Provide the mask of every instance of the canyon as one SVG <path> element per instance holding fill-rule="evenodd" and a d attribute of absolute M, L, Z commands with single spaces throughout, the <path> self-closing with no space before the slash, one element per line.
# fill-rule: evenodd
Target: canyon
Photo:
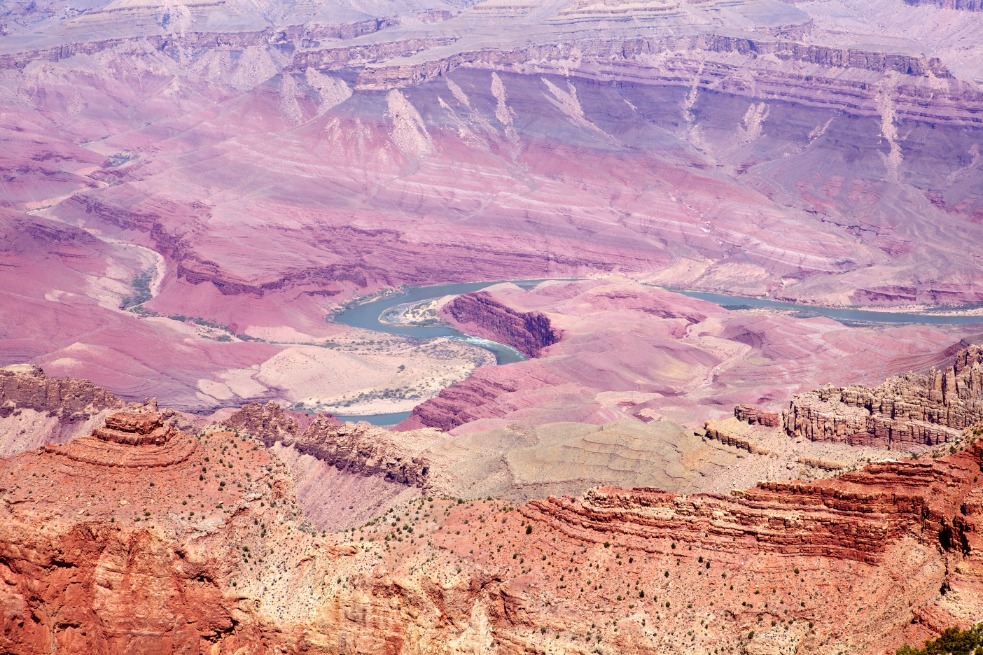
<path fill-rule="evenodd" d="M 646 282 L 835 305 L 963 304 L 980 301 L 974 249 L 980 214 L 979 46 L 974 39 L 982 13 L 926 3 L 702 2 L 508 4 L 408 0 L 401 4 L 254 6 L 204 3 L 123 7 L 97 2 L 78 9 L 51 2 L 1 10 L 0 72 L 4 214 L 4 306 L 31 321 L 8 321 L 0 345 L 2 363 L 34 362 L 53 374 L 88 378 L 136 401 L 153 394 L 172 407 L 200 411 L 270 399 L 356 413 L 409 410 L 408 379 L 427 380 L 416 403 L 471 375 L 480 356 L 462 351 L 442 365 L 398 339 L 378 347 L 323 320 L 346 301 L 403 285 L 498 279 L 615 276 Z M 332 368 L 356 361 L 350 381 L 316 393 L 303 369 L 312 359 Z M 147 371 L 167 372 L 153 389 L 144 383 Z M 414 361 L 412 377 L 391 375 L 406 360 Z"/>
<path fill-rule="evenodd" d="M 884 654 L 978 620 L 983 610 L 980 516 L 983 460 L 983 251 L 983 7 L 978 0 L 302 0 L 0 1 L 0 638 L 0 651 L 15 653 L 593 653 Z M 375 326 L 339 322 L 352 306 L 453 283 L 475 284 L 396 309 Z M 824 317 L 818 308 L 875 309 L 898 320 Z M 439 336 L 384 329 L 389 322 L 443 327 Z M 498 359 L 488 340 L 515 348 L 515 362 Z M 686 294 L 721 293 L 719 304 Z M 342 419 L 371 416 L 390 427 Z M 797 304 L 754 307 L 760 298 Z"/>

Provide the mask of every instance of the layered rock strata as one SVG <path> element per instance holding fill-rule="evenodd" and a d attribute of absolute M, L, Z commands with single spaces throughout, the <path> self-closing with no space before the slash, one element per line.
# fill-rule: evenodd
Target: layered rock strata
<path fill-rule="evenodd" d="M 79 438 L 60 445 L 45 446 L 44 451 L 82 463 L 118 468 L 159 468 L 173 466 L 187 460 L 197 449 L 197 442 L 186 434 L 165 423 L 162 416 L 155 412 L 118 412 L 107 417 L 104 426 L 96 428 L 90 436 Z"/>
<path fill-rule="evenodd" d="M 11 455 L 51 443 L 63 442 L 90 433 L 111 410 L 124 408 L 124 402 L 112 393 L 86 380 L 71 378 L 47 377 L 40 368 L 23 363 L 0 368 L 0 455 Z"/>
<path fill-rule="evenodd" d="M 781 423 L 779 411 L 766 410 L 754 406 L 742 404 L 737 404 L 734 410 L 734 417 L 738 420 L 753 425 L 758 424 L 767 427 L 779 427 Z"/>
<path fill-rule="evenodd" d="M 175 431 L 170 425 L 165 425 L 160 414 L 156 413 L 117 412 L 108 416 L 105 421 L 105 427 L 97 428 L 92 435 L 101 440 L 130 445 L 164 445 L 169 441 Z"/>
<path fill-rule="evenodd" d="M 753 454 L 768 455 L 768 450 L 760 446 L 752 439 L 747 436 L 741 428 L 746 426 L 736 426 L 732 424 L 733 419 L 721 421 L 708 420 L 704 426 L 704 436 L 724 444 Z"/>
<path fill-rule="evenodd" d="M 541 312 L 520 312 L 508 307 L 497 301 L 488 292 L 476 292 L 457 297 L 442 309 L 442 313 L 467 332 L 509 345 L 529 357 L 538 357 L 541 350 L 560 341 L 560 334 L 552 325 L 549 318 Z"/>
<path fill-rule="evenodd" d="M 275 618 L 267 604 L 276 605 L 295 593 L 311 570 L 297 554 L 298 548 L 331 559 L 331 553 L 313 540 L 311 526 L 301 519 L 285 468 L 254 441 L 215 431 L 196 437 L 174 430 L 162 444 L 159 439 L 108 440 L 94 435 L 0 461 L 0 604 L 0 651 L 22 653 L 233 653 L 294 652 L 303 629 L 293 628 L 298 612 L 281 607 Z M 162 427 L 160 415 L 115 415 L 106 431 L 149 437 Z"/>
<path fill-rule="evenodd" d="M 55 413 L 68 419 L 73 416 L 79 416 L 109 408 L 122 407 L 123 401 L 105 389 L 85 380 L 75 378 L 47 377 L 39 367 L 23 364 L 0 368 L 0 417 L 6 417 L 16 409 L 27 409 L 43 412 Z"/>
<path fill-rule="evenodd" d="M 932 5 L 947 9 L 970 11 L 983 11 L 983 3 L 979 0 L 904 0 L 908 5 Z"/>
<path fill-rule="evenodd" d="M 959 352 L 950 366 L 942 369 L 933 369 L 927 374 L 910 373 L 892 378 L 874 388 L 855 385 L 844 387 L 826 386 L 818 390 L 794 397 L 783 415 L 783 425 L 787 434 L 817 441 L 839 441 L 857 444 L 898 447 L 935 445 L 955 440 L 962 430 L 978 422 L 983 414 L 983 347 L 974 345 Z"/>
<path fill-rule="evenodd" d="M 327 415 L 317 415 L 305 429 L 301 430 L 296 420 L 287 415 L 281 407 L 271 402 L 264 406 L 254 403 L 245 406 L 224 422 L 230 428 L 244 431 L 260 439 L 268 448 L 278 442 L 294 448 L 299 453 L 312 456 L 340 470 L 364 476 L 380 476 L 391 482 L 423 488 L 427 484 L 430 465 L 425 458 L 413 456 L 393 432 L 364 423 L 342 423 Z"/>
<path fill-rule="evenodd" d="M 570 381 L 552 372 L 526 366 L 527 361 L 507 367 L 508 371 L 503 371 L 501 367 L 479 369 L 472 377 L 442 390 L 439 395 L 416 406 L 408 419 L 399 424 L 398 430 L 406 430 L 432 426 L 446 432 L 464 424 L 484 418 L 494 418 L 515 410 L 521 405 L 521 395 L 541 390 L 562 391 L 564 386 L 570 386 Z"/>
<path fill-rule="evenodd" d="M 709 652 L 719 643 L 737 643 L 747 652 L 880 653 L 983 612 L 983 565 L 980 561 L 983 449 L 969 432 L 964 450 L 946 458 L 875 463 L 864 470 L 821 482 L 768 482 L 743 492 L 684 496 L 651 489 L 598 488 L 582 497 L 553 497 L 516 506 L 491 500 L 416 499 L 357 529 L 326 538 L 314 536 L 299 514 L 285 469 L 256 441 L 219 430 L 194 437 L 175 431 L 165 443 L 123 443 L 90 437 L 0 461 L 0 600 L 0 647 L 13 652 L 155 652 L 165 643 L 167 652 L 263 653 L 347 653 L 572 652 L 664 653 Z M 273 425 L 290 434 L 290 417 L 256 405 L 234 423 L 242 426 Z M 160 426 L 158 417 L 122 414 L 106 429 L 133 434 L 151 434 Z M 183 459 L 168 456 L 170 447 L 192 444 Z M 146 454 L 141 460 L 119 461 L 123 451 Z"/>

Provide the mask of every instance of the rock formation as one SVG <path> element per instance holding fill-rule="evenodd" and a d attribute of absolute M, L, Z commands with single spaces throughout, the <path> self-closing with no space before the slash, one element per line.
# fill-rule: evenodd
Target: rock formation
<path fill-rule="evenodd" d="M 778 427 L 781 425 L 779 412 L 770 410 L 766 410 L 753 406 L 742 404 L 738 404 L 734 410 L 734 416 L 737 420 L 745 422 L 751 425 L 757 424 L 767 427 Z"/>
<path fill-rule="evenodd" d="M 745 425 L 741 424 L 734 426 L 731 420 L 720 421 L 708 420 L 704 426 L 704 433 L 706 437 L 732 447 L 746 451 L 753 454 L 767 455 L 771 452 L 762 447 L 746 434 Z"/>
<path fill-rule="evenodd" d="M 529 357 L 538 357 L 542 349 L 558 342 L 560 337 L 547 316 L 539 312 L 519 312 L 504 305 L 497 301 L 487 292 L 477 292 L 459 296 L 443 307 L 442 314 L 452 319 L 453 323 L 465 332 L 510 345 Z"/>
<path fill-rule="evenodd" d="M 910 373 L 890 379 L 874 388 L 855 385 L 844 387 L 826 386 L 816 391 L 794 397 L 783 415 L 784 428 L 790 436 L 801 436 L 812 440 L 843 441 L 855 444 L 875 444 L 898 448 L 939 444 L 955 440 L 962 430 L 978 422 L 983 414 L 983 347 L 974 345 L 959 352 L 950 366 L 923 374 Z"/>
<path fill-rule="evenodd" d="M 120 399 L 108 391 L 86 380 L 73 378 L 47 377 L 39 367 L 28 365 L 10 365 L 0 369 L 0 417 L 5 417 L 17 409 L 28 409 L 40 412 L 56 413 L 71 422 L 72 416 L 81 417 L 88 411 L 96 412 L 109 408 L 121 407 L 123 403 Z"/>
<path fill-rule="evenodd" d="M 555 389 L 568 381 L 549 371 L 534 369 L 524 363 L 510 365 L 508 372 L 498 367 L 481 369 L 469 379 L 442 390 L 438 396 L 414 407 L 412 415 L 398 426 L 399 430 L 417 429 L 423 427 L 432 427 L 448 431 L 464 424 L 486 418 L 497 418 L 521 406 L 512 397 L 551 388 Z"/>
<path fill-rule="evenodd" d="M 170 409 L 159 410 L 155 399 L 128 403 L 101 387 L 83 379 L 48 376 L 37 366 L 19 364 L 0 368 L 0 454 L 8 456 L 49 444 L 64 443 L 78 437 L 94 434 L 102 439 L 121 443 L 166 442 L 174 429 L 193 430 L 193 418 Z"/>
<path fill-rule="evenodd" d="M 123 401 L 108 391 L 85 380 L 45 376 L 40 368 L 29 365 L 11 365 L 0 369 L 0 455 L 11 455 L 49 443 L 63 442 L 89 433 L 109 411 L 124 407 Z"/>
<path fill-rule="evenodd" d="M 241 430 L 260 439 L 269 447 L 278 442 L 296 449 L 299 453 L 309 455 L 340 470 L 364 476 L 380 476 L 387 480 L 401 484 L 418 487 L 426 487 L 429 465 L 426 459 L 410 456 L 405 442 L 388 430 L 363 423 L 341 423 L 331 416 L 317 415 L 302 432 L 296 421 L 288 416 L 282 408 L 273 402 L 263 406 L 253 403 L 245 406 L 223 423 L 233 429 Z"/>
<path fill-rule="evenodd" d="M 168 442 L 175 431 L 173 427 L 164 424 L 162 417 L 156 413 L 117 412 L 106 417 L 105 426 L 97 429 L 93 432 L 93 436 L 104 441 L 130 445 L 152 445 L 163 446 Z"/>
<path fill-rule="evenodd" d="M 576 652 L 584 646 L 621 653 L 706 651 L 721 643 L 738 643 L 749 652 L 786 651 L 879 653 L 983 612 L 983 565 L 979 563 L 982 454 L 979 425 L 963 433 L 952 456 L 871 463 L 865 469 L 818 482 L 772 481 L 729 494 L 678 495 L 650 488 L 600 487 L 581 496 L 555 496 L 514 506 L 497 500 L 466 501 L 430 496 L 389 508 L 363 526 L 329 537 L 316 537 L 301 516 L 286 469 L 250 436 L 214 428 L 195 437 L 166 426 L 159 413 L 126 411 L 112 414 L 93 435 L 0 461 L 0 602 L 8 609 L 0 619 L 0 647 L 13 652 L 94 652 L 174 651 L 338 653 L 399 652 L 424 655 L 479 650 Z M 398 479 L 404 484 L 427 484 L 427 460 L 406 455 L 416 447 L 374 428 L 315 419 L 305 428 L 280 407 L 252 405 L 228 419 L 236 431 L 264 432 L 274 448 L 299 448 L 360 476 Z M 980 363 L 971 348 L 951 369 L 960 381 Z M 748 430 L 770 430 L 731 419 Z"/>
<path fill-rule="evenodd" d="M 161 439 L 162 417 L 146 412 L 116 414 L 94 435 L 0 461 L 0 573 L 4 581 L 0 601 L 5 609 L 0 624 L 0 648 L 6 652 L 35 653 L 56 651 L 69 653 L 196 652 L 268 652 L 282 637 L 261 634 L 262 605 L 244 601 L 292 584 L 273 572 L 270 556 L 290 560 L 288 553 L 310 538 L 298 515 L 284 467 L 253 442 L 220 431 L 197 438 L 172 429 Z M 250 571 L 250 561 L 265 561 L 270 571 Z"/>

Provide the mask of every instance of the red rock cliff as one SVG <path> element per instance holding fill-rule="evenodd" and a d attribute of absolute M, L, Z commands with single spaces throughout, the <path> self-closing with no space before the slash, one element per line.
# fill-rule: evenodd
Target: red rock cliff
<path fill-rule="evenodd" d="M 327 538 L 312 535 L 297 509 L 286 471 L 257 442 L 224 431 L 195 437 L 174 430 L 166 440 L 84 438 L 0 462 L 0 649 L 18 653 L 63 652 L 363 653 L 564 652 L 670 653 L 711 652 L 719 643 L 738 643 L 745 652 L 881 653 L 983 612 L 983 520 L 983 446 L 973 443 L 947 458 L 874 463 L 865 470 L 818 483 L 774 482 L 734 494 L 681 496 L 648 489 L 599 488 L 582 498 L 551 498 L 516 507 L 495 500 L 464 502 L 438 498 L 417 500 L 355 530 Z M 124 414 L 111 420 L 109 430 L 148 436 L 161 427 L 158 417 Z M 271 412 L 259 422 L 281 423 Z"/>

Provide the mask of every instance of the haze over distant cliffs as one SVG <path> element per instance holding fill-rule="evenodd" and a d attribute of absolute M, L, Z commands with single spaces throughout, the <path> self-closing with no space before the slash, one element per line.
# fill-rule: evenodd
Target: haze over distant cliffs
<path fill-rule="evenodd" d="M 32 359 L 54 372 L 93 377 L 134 397 L 152 392 L 139 382 L 143 372 L 169 369 L 162 394 L 183 407 L 207 407 L 249 399 L 309 397 L 295 378 L 298 344 L 320 343 L 339 333 L 322 319 L 342 301 L 391 286 L 464 280 L 621 275 L 652 282 L 833 304 L 968 303 L 982 298 L 973 243 L 980 240 L 981 53 L 982 13 L 895 0 L 868 2 L 494 2 L 474 3 L 172 3 L 4 4 L 0 10 L 0 97 L 5 225 L 22 225 L 4 237 L 4 305 L 33 317 L 31 324 L 7 325 L 0 353 L 9 362 Z M 140 320 L 117 310 L 121 304 L 162 316 L 194 318 L 223 328 L 232 344 L 199 338 L 203 325 L 164 319 Z M 110 332 L 158 346 L 133 350 Z M 293 350 L 259 373 L 288 343 Z M 386 383 L 368 370 L 361 380 Z"/>

